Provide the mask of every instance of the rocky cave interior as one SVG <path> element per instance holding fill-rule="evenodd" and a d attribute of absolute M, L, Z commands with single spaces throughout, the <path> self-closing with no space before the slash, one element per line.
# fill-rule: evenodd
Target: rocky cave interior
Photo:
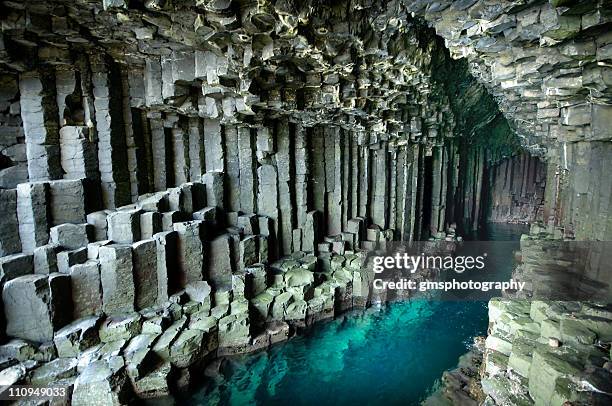
<path fill-rule="evenodd" d="M 262 0 L 57 0 L 0 2 L 0 266 L 2 293 L 0 364 L 4 383 L 67 384 L 74 405 L 125 403 L 133 399 L 164 396 L 214 357 L 259 350 L 286 339 L 295 329 L 371 303 L 370 277 L 364 264 L 366 254 L 391 241 L 447 240 L 472 233 L 486 222 L 532 224 L 525 241 L 607 241 L 611 235 L 612 108 L 611 104 L 612 14 L 607 1 L 552 1 Z M 611 295 L 608 251 L 599 248 L 587 271 L 579 270 L 556 254 L 522 242 L 522 278 L 566 281 L 579 279 L 589 299 L 599 303 L 498 300 L 490 304 L 490 327 L 483 362 L 481 397 L 471 401 L 490 404 L 559 404 L 559 400 L 601 405 L 610 400 Z M 558 265 L 554 275 L 540 273 L 544 254 Z M 524 392 L 507 390 L 515 376 Z M 560 348 L 549 345 L 549 338 L 564 342 Z M 566 298 L 561 288 L 553 299 Z"/>

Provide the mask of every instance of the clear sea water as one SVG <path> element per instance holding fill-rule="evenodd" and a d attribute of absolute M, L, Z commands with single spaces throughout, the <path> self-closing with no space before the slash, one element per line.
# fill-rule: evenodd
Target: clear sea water
<path fill-rule="evenodd" d="M 316 325 L 311 330 L 282 344 L 277 345 L 267 351 L 233 358 L 224 364 L 221 378 L 207 381 L 187 399 L 179 403 L 196 405 L 417 405 L 437 389 L 442 372 L 455 367 L 460 356 L 466 352 L 474 337 L 485 334 L 488 322 L 486 300 L 470 301 L 445 301 L 420 299 L 409 302 L 394 303 L 383 307 L 345 315 L 335 320 Z M 498 245 L 493 262 L 498 276 L 508 279 L 513 268 L 513 251 L 518 249 L 518 239 L 526 228 L 517 226 L 490 226 L 478 237 L 482 240 L 515 241 Z"/>

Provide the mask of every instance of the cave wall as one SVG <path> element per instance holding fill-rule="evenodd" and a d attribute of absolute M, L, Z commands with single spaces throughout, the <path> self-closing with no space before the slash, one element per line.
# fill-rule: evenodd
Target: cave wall
<path fill-rule="evenodd" d="M 547 186 L 543 221 L 552 228 L 561 228 L 566 236 L 583 240 L 611 238 L 608 217 L 609 183 L 601 180 L 606 178 L 603 162 L 612 135 L 609 124 L 612 119 L 612 109 L 610 101 L 611 15 L 607 1 L 494 2 L 482 1 L 410 1 L 405 3 L 408 10 L 423 17 L 444 40 L 453 58 L 465 58 L 473 76 L 486 87 L 499 103 L 500 109 L 521 140 L 522 145 L 532 153 L 543 158 L 547 166 Z"/>
<path fill-rule="evenodd" d="M 90 214 L 129 206 L 151 193 L 164 191 L 192 182 L 201 182 L 204 173 L 219 173 L 224 183 L 223 200 L 218 207 L 229 213 L 260 214 L 275 220 L 280 257 L 302 249 L 302 237 L 309 239 L 308 250 L 313 250 L 323 236 L 339 236 L 348 231 L 348 222 L 356 218 L 390 234 L 398 240 L 426 237 L 443 231 L 453 218 L 445 212 L 447 197 L 457 188 L 459 159 L 456 143 L 436 134 L 435 123 L 428 130 L 440 140 L 440 145 L 423 145 L 395 139 L 391 135 L 373 134 L 334 124 L 304 126 L 300 121 L 287 118 L 268 118 L 260 125 L 226 123 L 219 119 L 145 110 L 128 104 L 130 87 L 127 82 L 116 83 L 112 94 L 106 82 L 82 82 L 82 89 L 92 88 L 102 96 L 80 94 L 83 101 L 76 109 L 86 110 L 87 99 L 92 101 L 94 114 L 82 113 L 82 121 L 75 123 L 55 116 L 66 107 L 58 105 L 57 100 L 65 100 L 63 95 L 43 95 L 41 89 L 32 99 L 39 109 L 48 111 L 50 118 L 24 110 L 26 141 L 22 149 L 43 147 L 43 155 L 35 155 L 28 162 L 31 182 L 3 191 L 10 203 L 2 208 L 7 216 L 19 220 L 5 223 L 6 232 L 2 236 L 4 253 L 31 252 L 37 247 L 47 243 L 48 228 L 62 223 L 50 214 L 60 202 L 52 200 L 47 192 L 34 196 L 18 191 L 33 187 L 50 188 L 69 180 L 80 189 L 84 200 L 82 212 L 73 217 L 80 221 Z M 75 77 L 110 76 L 96 71 L 63 70 L 44 86 L 55 88 L 60 78 L 72 77 L 72 86 L 65 90 L 64 95 L 75 91 Z M 29 73 L 21 76 L 21 94 L 27 94 L 30 87 L 43 86 L 39 76 Z M 46 231 L 32 244 L 28 223 L 33 222 Z M 36 219 L 16 207 L 26 205 L 45 208 Z M 42 146 L 33 141 L 41 132 L 46 136 Z M 416 138 L 419 133 L 420 119 L 413 121 Z M 33 120 L 40 120 L 44 125 L 34 126 Z M 433 113 L 425 110 L 421 113 L 426 117 Z M 13 241 L 21 236 L 21 246 Z M 470 212 L 473 201 L 465 205 Z"/>
<path fill-rule="evenodd" d="M 532 156 L 526 152 L 506 159 L 488 168 L 486 176 L 487 198 L 487 220 L 496 223 L 518 223 L 529 224 L 543 220 L 544 195 L 546 183 L 546 165 L 537 157 Z"/>
<path fill-rule="evenodd" d="M 221 171 L 227 186 L 223 208 L 230 212 L 266 214 L 277 221 L 280 255 L 300 249 L 308 212 L 322 235 L 335 236 L 347 231 L 347 222 L 356 216 L 403 241 L 443 233 L 461 209 L 468 214 L 469 228 L 478 224 L 480 197 L 463 201 L 458 209 L 446 210 L 446 205 L 462 192 L 462 181 L 470 191 L 482 175 L 482 158 L 475 170 L 462 171 L 455 115 L 445 88 L 431 72 L 451 64 L 438 40 L 416 21 L 377 28 L 378 19 L 363 23 L 365 11 L 351 14 L 350 24 L 337 26 L 332 34 L 325 27 L 345 12 L 338 6 L 326 6 L 313 15 L 306 37 L 297 34 L 298 23 L 290 19 L 261 27 L 245 22 L 244 35 L 253 35 L 253 41 L 220 35 L 236 28 L 219 25 L 218 16 L 232 12 L 202 5 L 195 7 L 178 4 L 167 12 L 150 4 L 144 11 L 127 7 L 125 3 L 102 3 L 73 8 L 58 4 L 3 4 L 6 17 L 3 33 L 4 65 L 20 89 L 10 97 L 20 97 L 23 137 L 20 144 L 27 154 L 28 177 L 12 178 L 11 187 L 28 178 L 32 182 L 62 179 L 86 179 L 87 213 L 121 207 L 137 201 L 139 196 L 200 180 L 204 172 Z M 265 177 L 276 177 L 277 201 L 271 203 L 258 196 Z M 272 12 L 271 5 L 240 9 L 238 15 L 247 20 Z M 290 61 L 273 50 L 296 46 L 295 38 L 308 40 Z M 199 26 L 205 16 L 219 34 L 204 44 L 199 41 L 209 27 Z M 382 44 L 389 66 L 379 66 L 376 48 Z M 5 239 L 15 240 L 16 222 L 10 222 Z M 170 18 L 180 27 L 176 33 L 163 31 Z M 472 81 L 466 88 L 482 96 L 482 87 Z M 55 16 L 50 26 L 41 16 L 45 11 Z M 177 16 L 195 18 L 194 27 L 180 20 Z M 12 198 L 6 214 L 10 217 L 17 200 Z M 13 241 L 6 253 L 21 251 Z M 499 115 L 493 102 L 486 114 Z M 372 38 L 366 46 L 357 39 L 361 36 Z M 37 246 L 24 243 L 24 253 Z M 335 65 L 333 71 L 316 58 Z M 16 168 L 10 167 L 1 172 L 8 175 Z M 462 65 L 457 76 L 467 76 Z M 48 38 L 42 46 L 35 39 Z M 402 30 L 402 24 L 415 30 Z"/>
<path fill-rule="evenodd" d="M 11 181 L 1 185 L 0 264 L 5 336 L 40 343 L 67 339 L 83 329 L 99 331 L 100 338 L 127 316 L 136 326 L 160 315 L 177 324 L 183 317 L 200 326 L 194 312 L 209 320 L 210 351 L 242 352 L 272 343 L 278 323 L 309 323 L 370 302 L 370 275 L 362 265 L 366 252 L 393 240 L 446 239 L 448 227 L 458 221 L 475 228 L 482 217 L 482 181 L 489 148 L 480 138 L 491 131 L 501 140 L 510 135 L 494 101 L 480 84 L 469 77 L 466 65 L 452 61 L 440 40 L 422 22 L 412 19 L 401 4 L 380 2 L 350 13 L 342 4 L 322 4 L 320 8 L 288 4 L 170 3 L 108 2 L 56 2 L 3 2 L 0 60 L 4 82 L 2 128 L 25 156 L 23 161 L 7 161 L 0 174 Z M 462 102 L 453 99 L 454 87 L 434 72 L 453 72 Z M 481 117 L 468 120 L 460 105 L 482 112 Z M 176 331 L 202 336 L 201 329 L 182 325 Z M 181 369 L 185 363 L 173 359 L 173 365 Z M 467 126 L 479 128 L 466 135 Z M 22 176 L 11 176 L 19 166 Z"/>
<path fill-rule="evenodd" d="M 606 59 L 606 36 L 598 36 L 607 20 L 603 15 L 583 32 L 559 33 L 553 20 L 576 20 L 568 8 L 532 3 L 521 6 L 472 3 L 382 2 L 317 3 L 317 8 L 289 2 L 245 4 L 226 2 L 177 3 L 106 1 L 75 5 L 59 1 L 50 4 L 4 2 L 1 50 L 4 113 L 0 124 L 7 141 L 0 175 L 11 181 L 3 184 L 1 251 L 7 264 L 31 261 L 33 273 L 43 252 L 42 269 L 55 269 L 50 256 L 101 240 L 134 244 L 193 219 L 212 222 L 213 230 L 203 238 L 208 241 L 227 234 L 235 236 L 232 271 L 240 267 L 240 242 L 251 236 L 265 236 L 271 261 L 298 252 L 328 253 L 375 248 L 380 241 L 445 238 L 448 226 L 457 223 L 461 231 L 475 230 L 482 221 L 543 221 L 581 236 L 607 234 L 607 220 L 594 225 L 593 218 L 607 216 L 606 189 L 580 180 L 589 172 L 604 171 L 605 144 L 590 138 L 606 139 L 601 123 L 609 109 L 592 96 L 606 97 L 606 89 L 570 89 L 561 80 L 554 89 L 548 77 L 574 77 L 587 68 L 605 74 L 605 68 L 592 62 Z M 530 19 L 519 18 L 528 9 L 537 9 L 538 21 L 551 25 L 525 36 L 510 35 Z M 77 224 L 82 242 L 62 246 L 60 228 L 69 224 Z M 110 219 L 116 215 L 133 223 L 127 238 Z M 529 80 L 520 81 L 525 52 L 531 52 Z M 591 50 L 588 54 L 565 47 L 559 35 L 569 35 L 576 48 Z M 68 254 L 70 267 L 91 259 Z M 558 131 L 576 135 L 571 141 L 559 142 Z M 544 208 L 540 209 L 544 184 L 548 184 Z M 441 38 L 412 14 L 422 16 Z M 551 86 L 537 93 L 539 79 Z M 547 177 L 537 157 L 547 159 Z M 543 46 L 532 46 L 536 33 Z M 184 279 L 169 284 L 180 288 Z"/>
<path fill-rule="evenodd" d="M 580 240 L 598 240 L 605 241 L 609 240 L 611 226 L 609 213 L 611 185 L 607 180 L 609 173 L 608 162 L 611 151 L 609 142 L 593 141 L 591 142 L 567 143 L 552 151 L 547 173 L 547 182 L 553 187 L 547 188 L 545 198 L 546 203 L 544 214 L 547 224 L 562 227 L 565 235 Z"/>
<path fill-rule="evenodd" d="M 13 188 L 18 184 L 28 180 L 26 150 L 24 142 L 24 136 L 20 111 L 19 91 L 17 78 L 15 74 L 6 73 L 0 76 L 0 188 Z"/>

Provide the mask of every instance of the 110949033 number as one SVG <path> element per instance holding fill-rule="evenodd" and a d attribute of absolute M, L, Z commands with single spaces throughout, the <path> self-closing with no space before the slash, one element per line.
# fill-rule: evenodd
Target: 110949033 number
<path fill-rule="evenodd" d="M 27 400 L 38 399 L 61 398 L 66 397 L 68 393 L 67 387 L 63 386 L 42 386 L 20 385 L 12 385 L 4 388 L 0 387 L 0 400 Z"/>

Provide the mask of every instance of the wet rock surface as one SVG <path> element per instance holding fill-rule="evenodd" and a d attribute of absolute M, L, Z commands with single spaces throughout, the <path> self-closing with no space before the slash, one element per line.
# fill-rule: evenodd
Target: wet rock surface
<path fill-rule="evenodd" d="M 609 307 L 575 302 L 529 302 L 496 300 L 489 303 L 490 332 L 484 356 L 484 376 L 482 382 L 483 391 L 498 404 L 505 402 L 545 404 L 561 404 L 565 402 L 580 402 L 591 404 L 611 402 L 609 392 L 595 376 L 608 374 L 604 381 L 610 378 L 609 371 L 601 369 L 610 356 L 610 349 L 604 343 L 608 342 L 612 318 Z M 592 323 L 590 315 L 594 312 L 599 314 L 598 323 Z M 491 338 L 502 344 L 497 346 Z"/>
<path fill-rule="evenodd" d="M 612 315 L 610 307 L 584 302 L 531 301 L 499 298 L 489 301 L 489 335 L 475 340 L 474 349 L 460 359 L 458 368 L 443 375 L 441 392 L 428 399 L 429 404 L 446 401 L 451 404 L 472 405 L 482 404 L 487 405 L 606 404 L 611 401 L 609 389 L 610 370 L 605 367 L 610 358 L 609 334 L 612 327 Z M 593 314 L 597 314 L 597 321 L 593 320 Z"/>
<path fill-rule="evenodd" d="M 282 271 L 273 283 L 263 282 L 263 291 L 255 295 L 251 292 L 252 301 L 246 300 L 244 289 L 216 293 L 212 299 L 211 288 L 206 282 L 190 284 L 187 289 L 171 296 L 169 301 L 154 307 L 143 308 L 140 312 L 109 316 L 96 316 L 79 319 L 55 332 L 51 344 L 56 352 L 48 358 L 41 348 L 26 341 L 14 340 L 0 347 L 0 353 L 9 365 L 2 373 L 15 383 L 39 385 L 54 384 L 72 389 L 72 403 L 89 404 L 102 401 L 106 404 L 124 403 L 139 397 L 145 398 L 169 395 L 175 384 L 174 377 L 191 368 L 202 366 L 215 357 L 264 349 L 271 345 L 288 339 L 300 327 L 341 311 L 333 304 L 339 301 L 338 291 L 368 278 L 365 274 L 355 279 L 346 279 L 344 273 L 361 274 L 363 267 L 340 269 L 324 272 L 309 265 L 308 256 L 301 252 L 292 258 L 273 263 L 274 268 Z M 350 296 L 340 298 L 355 302 L 357 307 L 369 299 Z M 345 253 L 344 258 L 365 260 L 365 255 Z M 10 324 L 9 334 L 26 336 Z M 47 277 L 39 274 L 36 278 L 46 287 Z M 263 296 L 270 298 L 266 307 L 260 306 Z M 25 362 L 35 362 L 32 366 L 25 368 L 17 367 Z M 32 341 L 46 341 L 45 337 L 28 337 Z M 39 326 L 35 331 L 40 335 L 46 331 Z"/>

